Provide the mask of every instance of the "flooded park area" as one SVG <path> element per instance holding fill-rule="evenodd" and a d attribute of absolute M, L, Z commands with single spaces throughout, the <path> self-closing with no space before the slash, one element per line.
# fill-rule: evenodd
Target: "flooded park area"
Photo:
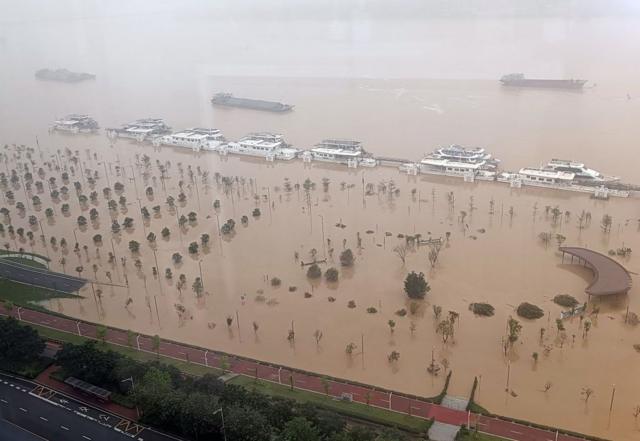
<path fill-rule="evenodd" d="M 275 162 L 146 145 L 120 140 L 111 145 L 104 136 L 43 136 L 35 148 L 6 147 L 4 202 L 9 214 L 4 216 L 3 243 L 11 249 L 21 248 L 51 257 L 51 269 L 90 279 L 78 299 L 55 299 L 42 304 L 50 310 L 74 317 L 356 381 L 423 396 L 438 395 L 448 370 L 453 370 L 449 394 L 468 397 L 475 376 L 480 380 L 475 400 L 492 412 L 615 439 L 634 439 L 637 376 L 639 365 L 637 315 L 640 309 L 636 285 L 626 294 L 588 300 L 584 290 L 593 277 L 591 271 L 560 256 L 558 245 L 581 246 L 603 252 L 640 248 L 640 216 L 635 198 L 601 201 L 548 189 L 515 189 L 493 182 L 465 183 L 458 179 L 406 175 L 392 168 L 352 169 L 337 165 Z M 562 330 L 555 321 L 565 309 L 552 301 L 557 294 L 570 294 L 580 303 L 589 302 L 585 318 L 564 319 Z M 424 272 L 430 288 L 423 300 L 409 300 L 402 287 L 409 271 Z M 523 301 L 539 306 L 545 314 L 537 320 L 521 319 L 515 310 Z M 471 303 L 487 303 L 495 308 L 491 317 L 476 316 L 469 308 Z M 631 271 L 637 270 L 637 258 L 631 253 L 613 257 Z M 523 325 L 516 340 L 507 345 L 510 316 Z M 438 323 L 454 314 L 453 331 L 445 337 Z M 320 268 L 320 278 L 308 271 L 314 260 Z M 346 249 L 353 253 L 353 263 L 340 259 Z M 327 269 L 337 269 L 337 280 L 327 280 Z M 439 375 L 427 372 L 430 365 L 436 366 Z M 609 412 L 614 387 L 613 411 Z"/>
<path fill-rule="evenodd" d="M 12 4 L 0 20 L 0 84 L 0 247 L 49 256 L 50 269 L 89 280 L 75 298 L 52 298 L 37 305 L 67 316 L 424 397 L 439 395 L 450 372 L 449 396 L 469 397 L 476 377 L 475 402 L 493 413 L 618 441 L 640 440 L 640 256 L 640 207 L 638 195 L 599 201 L 585 193 L 497 182 L 500 173 L 547 166 L 554 158 L 577 161 L 625 184 L 640 185 L 636 143 L 640 136 L 640 8 L 627 1 L 598 2 L 521 2 L 532 7 L 519 11 L 514 2 L 401 0 L 391 8 L 384 2 L 266 2 L 184 0 L 180 2 L 24 2 Z M 230 142 L 256 132 L 281 134 L 286 144 L 301 150 L 297 159 L 268 161 L 106 137 L 139 118 L 162 118 L 173 136 L 190 127 L 215 128 Z M 453 145 L 485 149 L 497 172 L 492 182 L 422 174 L 411 176 L 398 169 L 408 161 L 417 167 L 436 149 Z M 630 271 L 632 286 L 628 293 L 589 298 L 585 291 L 595 274 L 558 250 L 560 246 L 584 247 L 607 255 Z M 368 156 L 397 159 L 395 166 L 369 167 L 301 161 L 302 155 L 327 138 L 358 140 Z M 95 135 L 53 133 L 47 128 L 74 113 L 95 119 Z M 219 94 L 290 107 L 286 113 L 211 105 Z M 513 72 L 573 87 L 508 87 L 500 81 Z M 66 69 L 93 77 L 83 82 L 42 81 L 36 75 L 43 69 Z M 429 288 L 422 299 L 410 299 L 404 289 L 405 277 L 412 272 L 423 273 Z M 562 312 L 586 303 L 585 312 L 560 320 Z M 524 318 L 517 311 L 524 302 L 536 317 Z"/>

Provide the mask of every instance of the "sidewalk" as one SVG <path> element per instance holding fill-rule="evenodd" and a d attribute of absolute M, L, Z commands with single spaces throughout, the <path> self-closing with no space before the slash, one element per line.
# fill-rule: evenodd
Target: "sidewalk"
<path fill-rule="evenodd" d="M 60 368 L 58 366 L 52 365 L 40 374 L 34 381 L 55 390 L 87 403 L 95 407 L 103 409 L 111 413 L 136 422 L 138 418 L 136 410 L 111 402 L 103 402 L 81 393 L 72 387 L 49 376 Z"/>

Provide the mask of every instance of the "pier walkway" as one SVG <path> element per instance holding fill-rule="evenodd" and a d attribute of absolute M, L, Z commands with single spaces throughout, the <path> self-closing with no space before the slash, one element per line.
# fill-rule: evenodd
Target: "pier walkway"
<path fill-rule="evenodd" d="M 559 249 L 562 253 L 564 263 L 564 254 L 570 254 L 572 264 L 576 257 L 578 262 L 590 269 L 594 273 L 594 278 L 584 291 L 589 295 L 600 296 L 626 293 L 631 289 L 632 283 L 631 277 L 628 271 L 619 263 L 610 257 L 601 253 L 581 247 L 560 247 Z"/>

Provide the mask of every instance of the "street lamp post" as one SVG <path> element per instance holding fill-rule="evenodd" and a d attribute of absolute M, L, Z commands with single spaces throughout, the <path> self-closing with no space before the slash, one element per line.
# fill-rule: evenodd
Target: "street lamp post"
<path fill-rule="evenodd" d="M 221 415 L 222 423 L 223 435 L 224 441 L 227 441 L 226 432 L 224 421 L 224 418 L 223 409 L 221 406 L 221 408 L 215 411 L 214 411 L 213 415 L 215 415 L 218 413 L 222 414 Z"/>
<path fill-rule="evenodd" d="M 157 272 L 158 272 L 158 278 L 160 293 L 163 294 L 161 278 L 160 269 L 158 266 L 157 255 L 157 253 L 155 249 L 153 249 L 154 258 Z"/>
<path fill-rule="evenodd" d="M 143 230 L 146 238 L 147 233 L 146 232 L 146 228 L 145 221 L 144 217 L 142 213 L 142 207 L 140 198 L 137 198 L 138 203 L 139 207 L 139 210 L 143 227 Z"/>
<path fill-rule="evenodd" d="M 268 200 L 270 219 L 270 224 L 272 220 L 272 211 L 271 204 L 270 187 L 268 186 L 264 187 L 263 188 L 263 189 L 267 189 L 268 196 Z"/>
<path fill-rule="evenodd" d="M 135 386 L 133 377 L 131 375 L 131 377 L 121 380 L 121 384 L 122 383 L 129 381 L 131 382 L 131 390 L 134 390 Z M 136 412 L 138 417 L 140 416 L 138 407 L 136 405 Z"/>
<path fill-rule="evenodd" d="M 104 171 L 105 169 L 105 175 L 109 189 L 111 187 L 110 183 L 109 176 L 106 165 L 106 161 L 103 161 Z"/>
<path fill-rule="evenodd" d="M 199 271 L 201 283 L 203 289 L 205 288 L 203 280 L 201 264 L 202 262 L 202 260 L 199 260 L 198 263 L 199 267 Z"/>
<path fill-rule="evenodd" d="M 115 261 L 115 265 L 116 273 L 118 276 L 118 278 L 120 278 L 119 274 L 117 257 L 115 252 L 114 241 L 113 243 L 113 238 L 110 239 L 112 249 L 112 253 L 114 257 Z"/>
<path fill-rule="evenodd" d="M 42 223 L 40 219 L 38 219 L 38 221 L 40 228 L 42 236 L 42 239 L 44 243 L 45 253 L 46 251 L 47 256 L 49 259 L 50 261 L 50 257 L 47 245 L 46 244 L 46 240 L 42 225 Z M 47 269 L 49 266 L 49 262 L 47 262 Z"/>
<path fill-rule="evenodd" d="M 324 219 L 322 214 L 318 214 L 318 215 L 321 219 L 322 240 L 323 250 L 323 255 L 326 260 L 326 248 L 325 243 L 324 224 Z"/>

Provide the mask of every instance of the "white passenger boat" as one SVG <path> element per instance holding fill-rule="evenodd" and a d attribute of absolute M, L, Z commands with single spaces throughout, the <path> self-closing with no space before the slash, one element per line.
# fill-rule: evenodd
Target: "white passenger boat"
<path fill-rule="evenodd" d="M 495 180 L 496 176 L 496 171 L 499 160 L 492 157 L 492 155 L 482 148 L 466 148 L 456 144 L 446 147 L 441 147 L 424 157 L 419 164 L 420 172 L 424 174 L 430 174 L 462 177 L 466 180 L 473 181 L 477 179 L 482 180 Z"/>
<path fill-rule="evenodd" d="M 351 168 L 355 168 L 359 166 L 370 167 L 376 167 L 377 161 L 363 149 L 360 141 L 335 139 L 326 139 L 308 151 L 307 156 L 310 160 L 345 164 Z"/>
<path fill-rule="evenodd" d="M 593 169 L 586 167 L 584 163 L 574 161 L 558 159 L 553 159 L 545 165 L 543 169 L 572 173 L 575 175 L 574 180 L 586 183 L 601 182 L 609 182 L 618 181 L 619 178 L 611 176 L 606 176 Z"/>
<path fill-rule="evenodd" d="M 155 138 L 164 135 L 169 134 L 171 131 L 170 127 L 161 119 L 151 118 L 140 119 L 130 123 L 126 124 L 119 128 L 113 128 L 107 129 L 107 136 L 112 139 L 119 138 L 128 138 L 137 140 L 138 142 L 151 141 Z"/>
<path fill-rule="evenodd" d="M 626 190 L 615 189 L 606 187 L 604 183 L 597 185 L 587 185 L 581 184 L 582 181 L 576 179 L 574 173 L 568 172 L 551 170 L 547 168 L 523 168 L 518 172 L 503 172 L 498 175 L 497 181 L 507 183 L 513 188 L 519 188 L 522 186 L 532 186 L 590 194 L 597 199 L 607 199 L 612 196 L 625 198 L 630 196 L 630 192 Z"/>
<path fill-rule="evenodd" d="M 235 142 L 231 142 L 221 146 L 217 150 L 226 155 L 226 153 L 259 157 L 263 157 L 270 161 L 277 159 L 287 160 L 294 159 L 299 151 L 287 145 L 282 135 L 270 133 L 253 133 Z"/>
<path fill-rule="evenodd" d="M 574 181 L 575 177 L 574 173 L 536 168 L 521 168 L 518 174 L 523 184 L 546 187 L 562 187 L 571 185 Z"/>
<path fill-rule="evenodd" d="M 421 173 L 426 174 L 439 175 L 457 177 L 462 177 L 466 180 L 473 181 L 477 179 L 486 180 L 494 180 L 496 176 L 496 172 L 486 169 L 486 162 L 482 160 L 474 162 L 461 162 L 448 159 L 439 159 L 428 156 L 421 160 L 419 165 Z"/>
<path fill-rule="evenodd" d="M 440 147 L 428 156 L 434 159 L 445 159 L 456 162 L 463 163 L 471 163 L 473 164 L 482 162 L 484 168 L 496 168 L 500 161 L 492 157 L 493 156 L 483 148 L 478 147 L 474 148 L 466 148 L 457 144 L 453 144 L 447 147 Z"/>
<path fill-rule="evenodd" d="M 215 150 L 226 141 L 220 130 L 216 129 L 196 128 L 191 128 L 178 132 L 176 132 L 156 138 L 152 141 L 155 146 L 165 145 L 169 146 L 189 148 L 195 151 L 204 150 Z"/>
<path fill-rule="evenodd" d="M 75 134 L 82 133 L 95 133 L 98 131 L 99 127 L 98 123 L 92 118 L 87 115 L 71 114 L 55 121 L 54 122 L 51 128 L 52 131 L 57 131 Z"/>

